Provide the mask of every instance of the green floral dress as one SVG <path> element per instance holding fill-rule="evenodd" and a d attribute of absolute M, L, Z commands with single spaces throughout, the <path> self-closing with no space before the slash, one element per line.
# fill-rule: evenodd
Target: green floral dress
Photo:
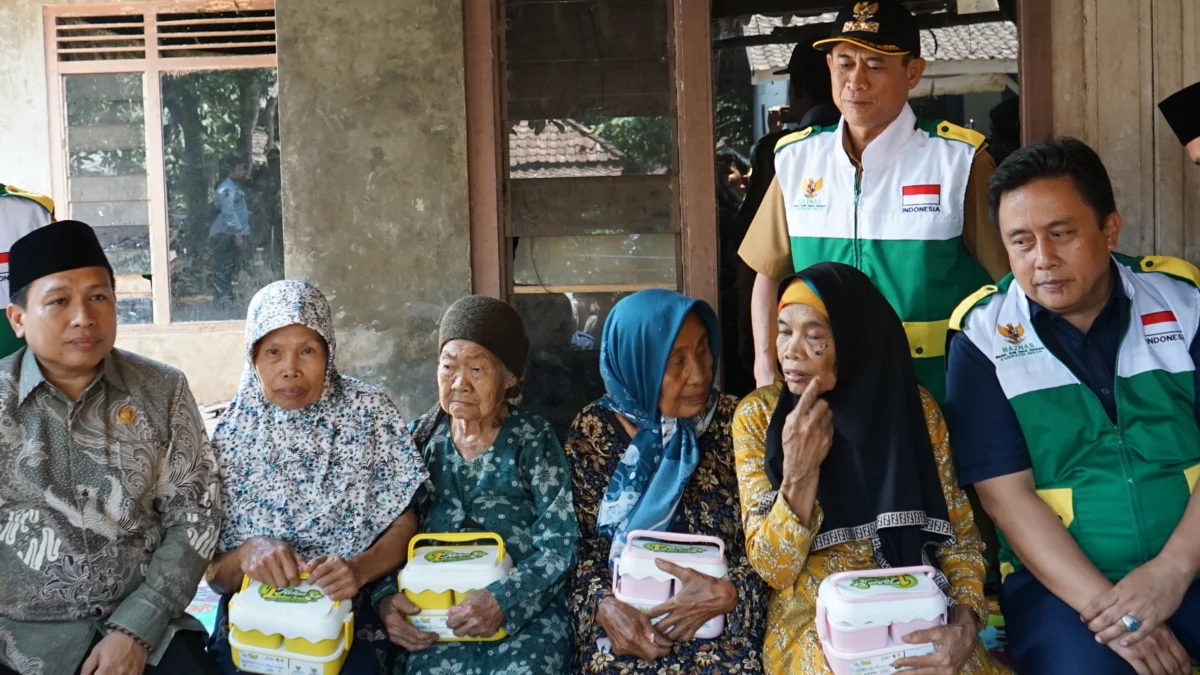
<path fill-rule="evenodd" d="M 501 535 L 516 567 L 510 576 L 488 586 L 506 616 L 504 627 L 509 636 L 496 642 L 441 643 L 423 652 L 398 656 L 396 672 L 411 675 L 556 675 L 569 673 L 573 642 L 567 608 L 565 585 L 574 563 L 578 532 L 567 461 L 554 431 L 546 421 L 514 408 L 490 449 L 470 462 L 464 460 L 451 440 L 448 420 L 443 420 L 421 451 L 430 473 L 430 484 L 421 502 L 421 532 L 489 531 Z M 397 591 L 394 574 L 375 591 L 376 601 Z M 410 431 L 420 424 L 420 418 L 410 425 Z"/>

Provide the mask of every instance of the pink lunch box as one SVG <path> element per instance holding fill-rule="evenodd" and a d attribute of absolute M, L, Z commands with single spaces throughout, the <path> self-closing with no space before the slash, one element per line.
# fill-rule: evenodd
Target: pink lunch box
<path fill-rule="evenodd" d="M 666 601 L 675 593 L 678 579 L 656 567 L 655 560 L 663 559 L 714 577 L 723 578 L 728 572 L 722 539 L 716 537 L 638 530 L 630 533 L 613 569 L 613 592 L 617 599 L 644 612 Z M 719 616 L 707 622 L 694 637 L 705 639 L 715 638 L 723 632 L 726 617 Z"/>
<path fill-rule="evenodd" d="M 896 671 L 890 664 L 899 658 L 933 653 L 933 644 L 909 645 L 903 639 L 912 632 L 946 624 L 947 600 L 934 580 L 936 572 L 931 566 L 905 568 L 868 570 L 835 574 L 823 580 L 818 590 L 816 626 L 826 660 L 834 675 L 885 675 Z"/>

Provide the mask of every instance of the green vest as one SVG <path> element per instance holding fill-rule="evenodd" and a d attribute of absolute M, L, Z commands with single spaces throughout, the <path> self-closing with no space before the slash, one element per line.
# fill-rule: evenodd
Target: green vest
<path fill-rule="evenodd" d="M 1200 472 L 1200 432 L 1195 415 L 1194 364 L 1189 351 L 1200 323 L 1200 271 L 1182 260 L 1163 257 L 1134 258 L 1117 255 L 1120 280 L 1131 302 L 1115 367 L 1116 425 L 1108 416 L 1097 396 L 1045 347 L 1032 322 L 1026 294 L 1010 276 L 995 286 L 988 286 L 963 302 L 952 319 L 952 329 L 961 331 L 993 362 L 1001 385 L 1015 413 L 1028 448 L 1038 495 L 1052 508 L 1086 556 L 1110 580 L 1117 581 L 1158 554 L 1182 518 Z M 1021 565 L 1007 541 L 1001 536 L 1001 572 L 1006 575 Z"/>
<path fill-rule="evenodd" d="M 7 306 L 9 298 L 8 277 L 8 253 L 11 246 L 16 240 L 35 229 L 51 222 L 53 218 L 53 202 L 48 197 L 28 192 L 12 186 L 0 184 L 0 307 Z M 6 318 L 0 318 L 0 358 L 10 355 L 25 344 L 23 339 L 17 338 Z"/>
<path fill-rule="evenodd" d="M 962 236 L 967 186 L 976 153 L 983 144 L 983 135 L 948 123 L 919 120 L 907 106 L 901 115 L 864 150 L 862 174 L 843 150 L 841 127 L 814 127 L 783 138 L 777 146 L 776 169 L 785 202 L 793 265 L 797 272 L 817 262 L 834 261 L 855 266 L 867 274 L 893 306 L 905 326 L 919 382 L 941 403 L 945 392 L 944 354 L 950 315 L 961 299 L 992 279 L 963 246 Z"/>

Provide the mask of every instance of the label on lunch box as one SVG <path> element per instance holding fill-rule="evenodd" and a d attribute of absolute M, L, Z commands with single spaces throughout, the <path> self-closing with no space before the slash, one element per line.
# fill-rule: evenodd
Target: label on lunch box
<path fill-rule="evenodd" d="M 453 630 L 447 627 L 449 616 L 445 614 L 425 614 L 409 616 L 409 619 L 413 626 L 422 631 L 431 632 L 436 634 L 442 639 L 458 639 Z"/>
<path fill-rule="evenodd" d="M 658 555 L 684 555 L 717 558 L 719 551 L 719 547 L 712 545 L 661 542 L 650 540 L 639 540 L 634 546 Z"/>
<path fill-rule="evenodd" d="M 310 604 L 322 600 L 325 596 L 319 589 L 315 588 L 306 589 L 290 587 L 284 588 L 276 588 L 263 584 L 259 586 L 258 593 L 263 600 L 271 602 L 294 604 Z"/>
<path fill-rule="evenodd" d="M 493 546 L 473 548 L 465 547 L 430 548 L 418 548 L 415 557 L 421 562 L 432 564 L 460 564 L 465 563 L 476 565 L 494 563 L 497 555 L 497 548 Z"/>
<path fill-rule="evenodd" d="M 901 592 L 910 592 L 924 588 L 923 577 L 913 574 L 902 574 L 900 575 L 872 576 L 863 576 L 844 579 L 838 581 L 838 588 L 844 592 L 853 595 L 867 596 L 880 595 Z"/>
<path fill-rule="evenodd" d="M 275 656 L 250 652 L 243 648 L 239 650 L 240 663 L 237 670 L 248 673 L 256 673 L 260 675 L 287 675 L 291 672 L 288 659 Z"/>
<path fill-rule="evenodd" d="M 893 673 L 902 672 L 907 669 L 898 670 L 890 664 L 902 658 L 920 656 L 935 653 L 935 647 L 931 644 L 925 644 L 905 650 L 901 650 L 867 658 L 856 659 L 849 662 L 849 675 L 889 675 Z"/>

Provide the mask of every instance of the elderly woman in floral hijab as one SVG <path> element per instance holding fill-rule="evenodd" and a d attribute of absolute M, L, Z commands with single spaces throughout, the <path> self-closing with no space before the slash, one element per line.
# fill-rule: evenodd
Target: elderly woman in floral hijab
<path fill-rule="evenodd" d="M 375 594 L 391 638 L 407 651 L 407 675 L 556 675 L 568 673 L 572 647 L 564 586 L 573 562 L 578 534 L 566 459 L 550 423 L 517 407 L 528 353 L 528 342 L 519 316 L 509 304 L 484 296 L 468 296 L 454 303 L 442 318 L 437 374 L 439 403 L 413 425 L 413 435 L 431 472 L 431 488 L 421 500 L 421 532 L 491 532 L 501 535 L 516 567 L 508 577 L 466 594 L 462 602 L 450 609 L 447 627 L 461 637 L 488 637 L 503 627 L 508 636 L 496 642 L 436 642 L 438 635 L 416 629 L 406 618 L 420 612 L 397 588 L 394 577 L 387 577 Z"/>
<path fill-rule="evenodd" d="M 393 570 L 404 560 L 408 541 L 416 531 L 417 517 L 409 505 L 428 474 L 398 411 L 384 391 L 340 374 L 335 367 L 336 347 L 329 304 L 316 288 L 301 281 L 281 281 L 266 286 L 251 300 L 247 320 L 247 364 L 238 393 L 216 428 L 212 443 L 218 457 L 228 518 L 207 580 L 223 596 L 217 627 L 208 647 L 226 673 L 239 673 L 230 658 L 227 617 L 228 595 L 239 588 L 244 575 L 279 588 L 299 584 L 301 572 L 335 600 L 354 600 L 356 636 L 343 675 L 375 674 L 389 671 L 393 650 L 363 587 Z"/>

